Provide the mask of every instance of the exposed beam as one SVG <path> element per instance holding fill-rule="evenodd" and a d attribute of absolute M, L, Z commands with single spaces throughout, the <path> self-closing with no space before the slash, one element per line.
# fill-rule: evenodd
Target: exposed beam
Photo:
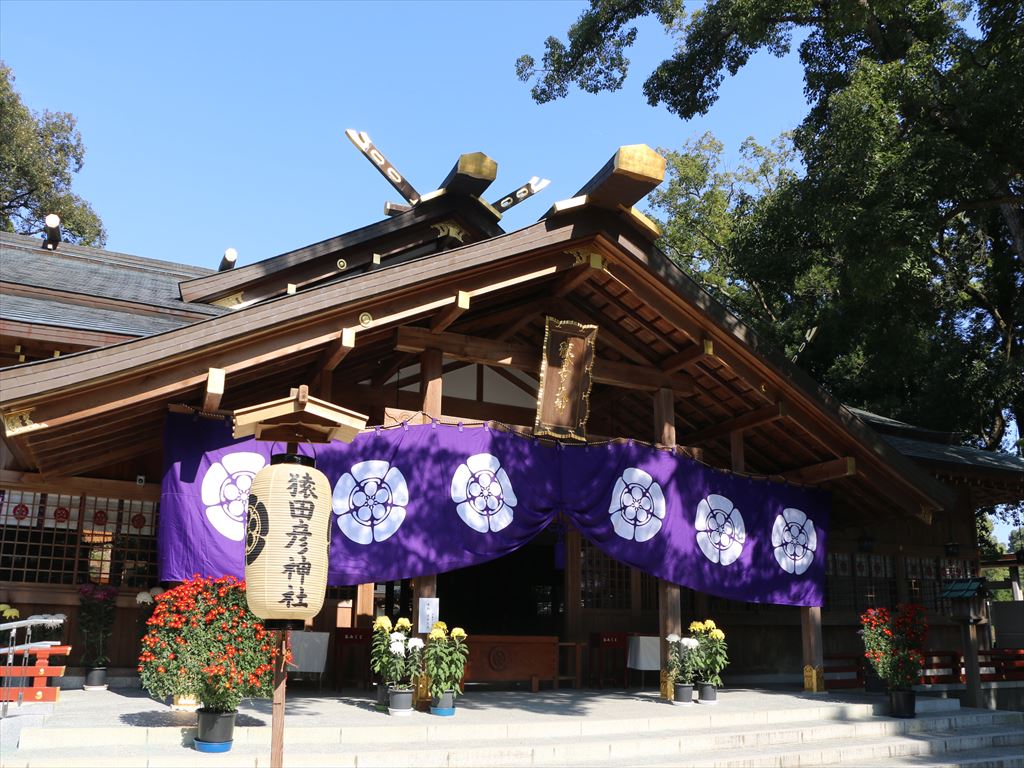
<path fill-rule="evenodd" d="M 45 479 L 39 473 L 4 470 L 0 470 L 0 484 L 70 495 L 91 495 L 130 500 L 159 501 L 161 492 L 160 483 L 146 483 L 140 486 L 135 482 L 83 477 L 70 477 L 57 480 Z"/>
<path fill-rule="evenodd" d="M 460 290 L 456 295 L 454 303 L 452 304 L 435 316 L 431 323 L 431 332 L 438 333 L 444 331 L 460 316 L 470 308 L 471 300 L 470 294 Z"/>
<path fill-rule="evenodd" d="M 774 421 L 789 415 L 785 403 L 779 402 L 773 405 L 754 410 L 712 426 L 682 435 L 679 440 L 680 444 L 687 445 L 692 445 L 705 442 L 725 436 L 734 431 L 748 429 Z"/>
<path fill-rule="evenodd" d="M 80 460 L 62 461 L 50 471 L 41 467 L 40 477 L 43 481 L 50 482 L 60 478 L 69 477 L 126 460 L 141 457 L 161 449 L 163 442 L 162 435 L 158 434 L 156 436 L 133 442 L 116 449 L 99 451 L 95 450 L 87 451 Z"/>
<path fill-rule="evenodd" d="M 540 357 L 539 350 L 528 346 L 451 333 L 432 334 L 428 330 L 412 327 L 402 327 L 396 330 L 395 349 L 404 352 L 420 352 L 433 346 L 443 351 L 447 356 L 480 364 L 511 367 L 535 373 L 539 373 Z M 665 375 L 658 369 L 614 361 L 600 359 L 594 361 L 592 375 L 594 383 L 607 384 L 623 388 L 651 391 L 666 387 L 681 395 L 693 394 L 694 384 L 690 377 L 681 374 Z"/>
<path fill-rule="evenodd" d="M 567 299 L 557 300 L 555 311 L 579 322 L 597 324 L 599 327 L 598 342 L 607 345 L 639 365 L 653 365 L 653 361 L 644 353 L 636 338 L 629 334 L 620 331 L 617 324 L 607 322 L 607 318 L 598 313 Z"/>
<path fill-rule="evenodd" d="M 210 368 L 208 371 L 202 409 L 205 412 L 211 412 L 218 409 L 225 390 L 225 372 L 223 368 Z"/>
<path fill-rule="evenodd" d="M 708 339 L 703 339 L 693 347 L 672 355 L 661 363 L 661 368 L 664 373 L 674 373 L 706 358 L 714 355 L 714 345 L 712 340 Z"/>
<path fill-rule="evenodd" d="M 782 473 L 782 476 L 788 480 L 806 484 L 816 484 L 851 476 L 856 475 L 856 461 L 854 457 L 846 456 Z"/>
<path fill-rule="evenodd" d="M 492 366 L 485 366 L 491 371 L 505 379 L 528 395 L 536 398 L 538 393 L 538 385 L 536 382 L 532 383 L 526 382 L 504 368 Z M 484 366 L 479 366 L 479 369 L 482 373 Z"/>
<path fill-rule="evenodd" d="M 532 424 L 535 417 L 535 409 L 442 396 L 442 413 L 448 417 L 483 421 L 492 420 L 510 424 Z M 362 385 L 353 385 L 340 392 L 340 399 L 354 408 L 365 409 L 376 407 L 389 407 L 412 411 L 420 411 L 424 399 L 419 393 L 411 390 L 395 390 L 393 386 L 381 387 Z"/>

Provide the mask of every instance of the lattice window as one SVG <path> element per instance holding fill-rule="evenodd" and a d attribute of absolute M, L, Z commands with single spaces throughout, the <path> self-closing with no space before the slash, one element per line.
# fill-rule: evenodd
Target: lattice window
<path fill-rule="evenodd" d="M 74 584 L 89 581 L 140 588 L 150 587 L 156 583 L 156 532 L 157 505 L 151 501 L 109 499 L 49 492 L 38 492 L 0 489 L 0 581 L 60 584 Z"/>
<path fill-rule="evenodd" d="M 592 609 L 629 609 L 631 605 L 631 572 L 629 566 L 616 561 L 606 555 L 584 538 L 581 542 L 581 591 L 583 608 Z"/>
<path fill-rule="evenodd" d="M 870 607 L 893 607 L 896 602 L 895 560 L 892 556 L 861 553 L 854 554 L 835 552 L 828 555 L 826 570 L 826 607 L 831 610 L 854 610 L 860 613 Z"/>

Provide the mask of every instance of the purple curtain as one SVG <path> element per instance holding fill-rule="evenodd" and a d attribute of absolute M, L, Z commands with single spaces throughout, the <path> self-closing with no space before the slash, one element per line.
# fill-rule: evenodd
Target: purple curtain
<path fill-rule="evenodd" d="M 728 599 L 806 606 L 822 604 L 830 500 L 826 493 L 812 489 L 744 478 L 715 470 L 681 456 L 637 444 L 592 446 L 550 445 L 495 429 L 432 424 L 366 432 L 351 443 L 301 448 L 327 476 L 333 490 L 329 582 L 338 585 L 385 581 L 448 571 L 488 561 L 523 546 L 562 514 L 581 534 L 609 556 L 665 580 Z M 245 515 L 252 476 L 269 461 L 272 445 L 250 439 L 234 441 L 227 423 L 171 414 L 168 420 L 158 542 L 161 580 L 178 580 L 195 574 L 243 576 Z"/>

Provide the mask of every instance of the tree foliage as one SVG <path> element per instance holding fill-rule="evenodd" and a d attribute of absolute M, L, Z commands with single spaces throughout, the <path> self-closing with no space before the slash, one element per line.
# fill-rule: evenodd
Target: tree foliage
<path fill-rule="evenodd" d="M 963 433 L 967 442 L 993 451 L 1003 447 L 1010 421 L 1024 422 L 1024 5 L 1019 1 L 865 0 L 713 0 L 689 15 L 679 0 L 594 0 L 562 41 L 549 37 L 541 64 L 526 55 L 516 63 L 521 79 L 534 80 L 533 95 L 538 103 L 565 96 L 573 83 L 588 91 L 620 88 L 628 69 L 627 49 L 636 41 L 635 19 L 655 15 L 678 43 L 672 57 L 661 63 L 643 84 L 647 98 L 686 119 L 705 113 L 717 101 L 720 84 L 762 49 L 779 56 L 788 52 L 798 31 L 809 111 L 794 131 L 766 147 L 747 140 L 739 172 L 722 169 L 722 145 L 706 135 L 669 154 L 669 182 L 651 199 L 665 226 L 664 248 L 695 278 L 803 366 L 844 402 L 932 428 Z"/>
<path fill-rule="evenodd" d="M 63 236 L 67 241 L 89 245 L 103 245 L 106 240 L 102 222 L 87 202 L 71 191 L 72 176 L 82 169 L 85 150 L 74 116 L 65 112 L 34 113 L 27 108 L 14 88 L 14 77 L 9 67 L 0 62 L 0 230 L 25 234 L 37 234 L 43 231 L 45 217 L 53 212 L 60 216 Z"/>

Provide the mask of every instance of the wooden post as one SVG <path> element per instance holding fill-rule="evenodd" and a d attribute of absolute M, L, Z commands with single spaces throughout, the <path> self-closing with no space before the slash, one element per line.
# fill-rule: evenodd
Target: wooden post
<path fill-rule="evenodd" d="M 289 630 L 279 630 L 278 635 L 278 644 L 274 667 L 274 687 L 272 703 L 271 760 L 271 768 L 283 768 L 283 743 L 287 673 L 286 662 Z"/>
<path fill-rule="evenodd" d="M 980 675 L 979 652 L 979 647 L 977 631 L 977 625 L 969 620 L 961 621 L 961 629 L 965 675 L 965 699 L 963 703 L 968 707 L 976 708 L 983 707 Z"/>
<path fill-rule="evenodd" d="M 439 418 L 442 412 L 442 393 L 443 355 L 440 349 L 428 348 L 423 351 L 420 357 L 420 365 L 422 410 L 428 417 Z M 437 597 L 437 576 L 433 574 L 417 577 L 414 582 L 412 618 L 414 634 L 418 632 L 419 618 L 419 599 Z M 417 687 L 415 700 L 429 702 L 429 696 L 426 692 L 426 682 L 424 679 Z"/>
<path fill-rule="evenodd" d="M 581 539 L 579 531 L 568 523 L 565 538 L 565 612 L 565 637 L 571 641 L 580 642 L 584 639 L 580 637 L 581 627 L 581 601 L 582 597 L 581 578 Z"/>
<path fill-rule="evenodd" d="M 825 692 L 823 658 L 823 646 L 821 622 L 821 608 L 816 606 L 810 607 L 801 607 L 801 629 L 804 669 L 804 691 L 817 693 Z"/>
<path fill-rule="evenodd" d="M 732 469 L 735 472 L 745 472 L 745 460 L 743 430 L 735 430 L 730 433 Z"/>
<path fill-rule="evenodd" d="M 662 698 L 671 700 L 672 690 L 666 677 L 668 645 L 665 639 L 671 633 L 682 634 L 681 593 L 679 585 L 658 579 L 658 592 L 660 647 L 660 689 Z M 672 389 L 661 388 L 656 392 L 654 400 L 654 422 L 656 443 L 675 447 L 676 441 L 674 397 Z"/>
<path fill-rule="evenodd" d="M 1018 567 L 1010 567 L 1009 572 L 1009 579 L 1011 584 L 1012 594 L 1012 600 L 1018 602 L 1024 600 L 1024 591 L 1022 591 L 1021 576 L 1021 569 Z"/>

